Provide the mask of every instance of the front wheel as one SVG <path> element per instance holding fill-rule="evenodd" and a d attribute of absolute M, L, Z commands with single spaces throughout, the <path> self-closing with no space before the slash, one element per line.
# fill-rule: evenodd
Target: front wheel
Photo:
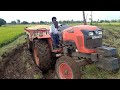
<path fill-rule="evenodd" d="M 55 70 L 58 78 L 61 79 L 80 79 L 81 77 L 81 73 L 80 68 L 74 60 L 70 57 L 66 56 L 63 56 L 59 58 L 56 63 Z"/>

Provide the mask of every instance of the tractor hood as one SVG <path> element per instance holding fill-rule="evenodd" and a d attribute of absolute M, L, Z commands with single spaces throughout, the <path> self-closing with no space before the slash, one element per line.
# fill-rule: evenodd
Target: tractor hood
<path fill-rule="evenodd" d="M 71 26 L 65 25 L 60 24 L 58 30 L 59 31 L 61 32 L 65 29 L 69 28 Z"/>

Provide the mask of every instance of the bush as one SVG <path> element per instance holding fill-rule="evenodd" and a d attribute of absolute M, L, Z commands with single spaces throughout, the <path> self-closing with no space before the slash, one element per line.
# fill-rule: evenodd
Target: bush
<path fill-rule="evenodd" d="M 30 24 L 26 21 L 22 21 L 24 22 L 21 22 L 21 24 Z"/>
<path fill-rule="evenodd" d="M 6 23 L 6 21 L 4 19 L 0 18 L 0 26 L 7 24 Z"/>

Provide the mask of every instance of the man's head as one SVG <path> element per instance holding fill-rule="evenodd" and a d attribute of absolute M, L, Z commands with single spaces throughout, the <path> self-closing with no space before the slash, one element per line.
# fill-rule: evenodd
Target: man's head
<path fill-rule="evenodd" d="M 52 21 L 54 24 L 56 29 L 57 27 L 58 29 L 58 22 L 56 20 L 58 19 L 56 17 L 52 17 Z"/>
<path fill-rule="evenodd" d="M 56 17 L 52 17 L 52 22 L 54 22 L 58 19 Z"/>

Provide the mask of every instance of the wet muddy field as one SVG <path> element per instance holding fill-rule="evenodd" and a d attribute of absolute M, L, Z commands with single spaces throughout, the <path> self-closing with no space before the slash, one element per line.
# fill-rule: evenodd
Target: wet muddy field
<path fill-rule="evenodd" d="M 6 53 L 1 56 L 0 57 L 0 79 L 57 79 L 57 78 L 55 74 L 54 68 L 50 69 L 48 72 L 44 73 L 42 73 L 42 72 L 36 65 L 33 59 L 33 57 L 31 53 L 29 51 L 27 47 L 27 45 L 25 42 L 23 45 L 19 46 L 13 50 L 9 53 L 6 54 Z"/>

